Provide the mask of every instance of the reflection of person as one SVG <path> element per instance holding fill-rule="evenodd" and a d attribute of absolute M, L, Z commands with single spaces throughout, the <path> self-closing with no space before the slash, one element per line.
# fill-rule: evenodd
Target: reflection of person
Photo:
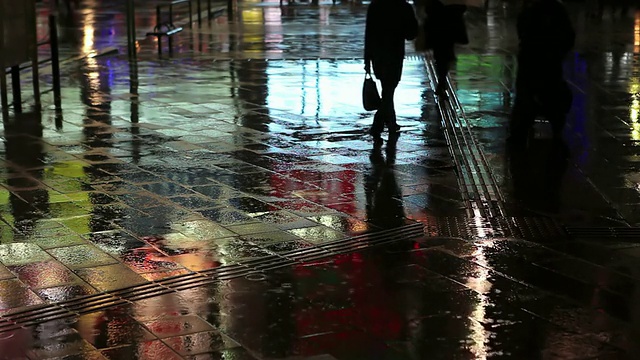
<path fill-rule="evenodd" d="M 370 133 L 374 138 L 375 144 L 380 145 L 381 141 L 380 135 L 386 125 L 390 133 L 396 133 L 400 129 L 397 125 L 393 100 L 395 90 L 401 78 L 405 49 L 405 40 L 411 40 L 416 37 L 418 28 L 417 21 L 412 6 L 404 0 L 373 0 L 369 6 L 367 13 L 365 36 L 365 47 L 364 51 L 365 71 L 370 74 L 372 64 L 376 78 L 380 80 L 382 88 L 382 103 L 374 118 Z"/>
<path fill-rule="evenodd" d="M 544 152 L 523 151 L 519 151 L 511 149 L 507 155 L 513 190 L 513 195 L 516 201 L 528 209 L 536 211 L 541 211 L 545 213 L 557 213 L 561 208 L 562 180 L 568 167 L 568 159 L 564 156 L 558 156 L 559 150 L 553 149 L 544 154 Z"/>
<path fill-rule="evenodd" d="M 380 147 L 375 147 L 372 151 L 370 158 L 372 164 L 372 168 L 366 179 L 366 197 L 367 203 L 366 207 L 367 219 L 371 224 L 385 229 L 399 227 L 404 225 L 405 217 L 401 191 L 397 183 L 393 167 L 395 160 L 396 146 L 398 136 L 390 136 L 386 149 L 386 160 L 383 155 Z"/>
<path fill-rule="evenodd" d="M 563 76 L 563 63 L 564 59 L 574 45 L 575 33 L 566 9 L 562 3 L 557 0 L 528 0 L 517 21 L 517 28 L 519 40 L 518 63 L 518 68 L 516 80 L 516 96 L 511 117 L 510 136 L 513 145 L 525 146 L 531 128 L 537 115 L 544 115 L 549 121 L 553 129 L 554 139 L 560 141 L 569 109 L 572 101 L 572 94 Z"/>
<path fill-rule="evenodd" d="M 439 95 L 444 95 L 446 88 L 446 79 L 451 66 L 455 60 L 455 44 L 466 44 L 469 42 L 464 18 L 464 14 L 468 8 L 464 5 L 443 5 L 443 3 L 437 0 L 427 0 L 425 10 L 427 18 L 424 25 L 427 40 L 426 49 L 432 49 L 435 63 L 437 82 L 436 93 Z"/>

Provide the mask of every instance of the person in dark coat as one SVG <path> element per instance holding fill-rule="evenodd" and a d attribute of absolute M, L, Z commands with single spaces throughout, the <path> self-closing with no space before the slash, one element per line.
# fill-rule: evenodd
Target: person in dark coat
<path fill-rule="evenodd" d="M 398 133 L 400 127 L 397 123 L 393 101 L 395 90 L 401 78 L 405 49 L 405 41 L 414 39 L 417 35 L 418 26 L 413 7 L 404 0 L 372 0 L 367 11 L 364 50 L 365 71 L 370 74 L 372 64 L 375 76 L 380 80 L 382 88 L 381 95 L 382 101 L 380 107 L 376 113 L 370 133 L 374 138 L 375 144 L 379 145 L 382 141 L 380 135 L 386 125 L 390 134 Z"/>
<path fill-rule="evenodd" d="M 424 29 L 427 43 L 425 48 L 433 50 L 437 80 L 436 94 L 441 95 L 445 94 L 447 83 L 446 79 L 452 65 L 456 59 L 455 52 L 455 44 L 468 44 L 469 42 L 464 16 L 467 9 L 466 5 L 445 5 L 441 2 L 437 0 L 427 0 L 425 8 L 426 18 L 424 25 Z"/>
<path fill-rule="evenodd" d="M 535 121 L 536 116 L 543 115 L 551 124 L 555 140 L 561 140 L 567 114 L 570 109 L 572 100 L 572 94 L 563 76 L 563 61 L 574 45 L 575 39 L 575 33 L 565 6 L 558 0 L 527 0 L 526 4 L 518 18 L 517 25 L 517 31 L 519 39 L 518 66 L 516 81 L 516 96 L 511 116 L 510 133 L 510 139 L 514 145 L 525 146 L 530 131 Z"/>

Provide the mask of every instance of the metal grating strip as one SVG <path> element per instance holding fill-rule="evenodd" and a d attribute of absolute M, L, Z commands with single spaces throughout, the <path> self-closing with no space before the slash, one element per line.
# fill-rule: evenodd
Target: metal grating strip
<path fill-rule="evenodd" d="M 124 304 L 133 301 L 202 286 L 224 280 L 247 276 L 253 274 L 261 274 L 267 271 L 300 263 L 313 262 L 332 256 L 356 251 L 392 242 L 424 236 L 424 227 L 419 222 L 399 228 L 385 230 L 370 234 L 365 234 L 305 249 L 295 250 L 241 263 L 184 275 L 167 278 L 152 282 L 104 293 L 85 296 L 62 302 L 34 307 L 3 315 L 0 319 L 0 333 L 16 330 L 20 328 L 32 326 L 48 321 L 67 318 Z"/>
<path fill-rule="evenodd" d="M 567 234 L 564 229 L 556 220 L 549 218 L 527 217 L 494 217 L 489 219 L 460 217 L 443 217 L 429 219 L 425 225 L 425 233 L 429 236 L 452 237 L 467 239 L 473 239 L 495 237 L 510 237 L 530 240 L 564 238 Z"/>
<path fill-rule="evenodd" d="M 634 239 L 640 241 L 640 227 L 565 227 L 566 231 L 569 236 L 573 238 L 617 238 Z"/>

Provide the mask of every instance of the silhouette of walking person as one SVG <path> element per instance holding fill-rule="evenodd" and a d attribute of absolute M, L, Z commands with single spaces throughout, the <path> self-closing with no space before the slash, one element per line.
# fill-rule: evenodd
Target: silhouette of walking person
<path fill-rule="evenodd" d="M 572 100 L 572 94 L 563 76 L 563 61 L 574 45 L 575 33 L 566 9 L 559 0 L 527 0 L 523 9 L 518 18 L 517 27 L 519 41 L 518 62 L 518 68 L 516 78 L 516 95 L 511 115 L 510 132 L 509 140 L 511 145 L 518 147 L 525 147 L 536 116 L 543 115 L 551 123 L 554 139 L 558 142 L 562 142 L 562 134 L 566 120 L 566 116 L 571 106 Z"/>
<path fill-rule="evenodd" d="M 370 132 L 374 139 L 374 145 L 378 146 L 382 144 L 381 134 L 386 124 L 389 134 L 396 134 L 400 128 L 396 121 L 394 102 L 395 89 L 400 82 L 405 52 L 405 41 L 414 39 L 417 35 L 418 26 L 413 7 L 404 0 L 372 0 L 367 11 L 364 50 L 365 71 L 370 74 L 372 64 L 375 76 L 380 80 L 382 88 L 381 104 L 375 115 Z"/>
<path fill-rule="evenodd" d="M 425 47 L 432 50 L 435 63 L 437 81 L 436 94 L 444 96 L 447 84 L 446 79 L 452 65 L 456 59 L 455 50 L 455 44 L 468 44 L 469 42 L 464 16 L 467 9 L 466 5 L 445 5 L 438 0 L 427 0 L 425 7 L 426 19 L 424 26 L 427 42 Z"/>

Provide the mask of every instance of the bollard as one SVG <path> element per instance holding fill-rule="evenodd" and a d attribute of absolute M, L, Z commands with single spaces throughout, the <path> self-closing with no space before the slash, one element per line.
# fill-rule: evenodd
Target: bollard
<path fill-rule="evenodd" d="M 52 13 L 49 17 L 50 47 L 51 51 L 51 62 L 53 81 L 54 104 L 56 110 L 61 110 L 61 83 L 60 79 L 59 58 L 59 52 L 58 37 L 56 23 L 56 17 Z"/>

